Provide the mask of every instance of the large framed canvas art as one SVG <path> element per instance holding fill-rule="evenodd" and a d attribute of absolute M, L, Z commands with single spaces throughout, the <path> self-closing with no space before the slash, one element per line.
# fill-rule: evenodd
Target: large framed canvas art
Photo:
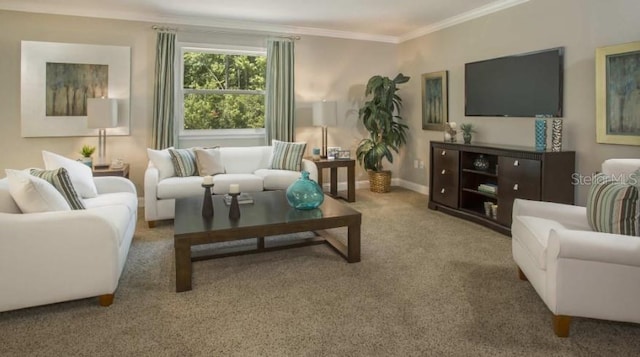
<path fill-rule="evenodd" d="M 596 138 L 598 143 L 633 145 L 640 145 L 640 42 L 603 47 L 596 49 Z"/>
<path fill-rule="evenodd" d="M 118 106 L 118 127 L 108 129 L 108 135 L 130 135 L 130 47 L 46 42 L 22 41 L 21 46 L 21 131 L 23 137 L 94 136 L 98 136 L 98 129 L 87 128 L 87 98 L 116 98 Z"/>

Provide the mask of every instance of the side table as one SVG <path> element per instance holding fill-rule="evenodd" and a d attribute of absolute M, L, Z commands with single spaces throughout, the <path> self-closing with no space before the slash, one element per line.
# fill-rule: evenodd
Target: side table
<path fill-rule="evenodd" d="M 339 167 L 343 167 L 347 168 L 347 196 L 346 200 L 349 202 L 355 202 L 355 159 L 337 159 L 331 160 L 325 159 L 321 159 L 314 162 L 318 169 L 318 183 L 322 188 L 323 184 L 323 169 L 330 168 L 330 195 L 334 197 L 344 198 L 338 196 L 337 187 L 338 172 L 337 171 Z"/>
<path fill-rule="evenodd" d="M 97 169 L 93 168 L 92 170 L 93 174 L 94 177 L 109 176 L 117 176 L 127 178 L 129 178 L 129 165 L 130 164 L 126 163 L 120 168 L 113 168 L 109 167 L 104 169 Z"/>

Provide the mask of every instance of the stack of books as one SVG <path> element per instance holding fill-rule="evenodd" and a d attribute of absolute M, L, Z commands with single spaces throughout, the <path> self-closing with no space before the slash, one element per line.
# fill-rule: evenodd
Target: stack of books
<path fill-rule="evenodd" d="M 497 185 L 493 184 L 485 183 L 478 185 L 478 191 L 487 193 L 492 194 L 497 194 Z"/>
<path fill-rule="evenodd" d="M 252 196 L 247 193 L 240 193 L 237 198 L 239 204 L 249 204 L 254 202 Z M 230 205 L 231 204 L 232 196 L 228 194 L 224 194 L 224 200 L 226 205 Z"/>

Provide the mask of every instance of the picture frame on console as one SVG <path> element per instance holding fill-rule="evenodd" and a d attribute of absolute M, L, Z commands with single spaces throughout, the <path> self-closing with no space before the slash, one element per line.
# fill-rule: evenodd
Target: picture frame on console
<path fill-rule="evenodd" d="M 426 73 L 421 75 L 422 98 L 422 130 L 428 130 L 443 131 L 448 120 L 448 70 Z"/>
<path fill-rule="evenodd" d="M 596 48 L 596 138 L 598 143 L 630 145 L 640 145 L 640 42 L 635 42 Z"/>

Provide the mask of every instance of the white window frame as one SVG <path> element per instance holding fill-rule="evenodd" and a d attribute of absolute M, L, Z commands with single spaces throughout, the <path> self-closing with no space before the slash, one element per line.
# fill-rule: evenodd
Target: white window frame
<path fill-rule="evenodd" d="M 184 89 L 184 52 L 200 52 L 220 54 L 266 56 L 266 48 L 257 47 L 239 46 L 221 45 L 194 43 L 178 43 L 179 51 L 177 78 L 175 108 L 175 123 L 178 129 L 178 137 L 188 139 L 209 139 L 213 138 L 236 139 L 243 139 L 266 138 L 266 128 L 226 129 L 184 129 L 184 95 L 191 92 L 203 92 L 200 90 Z M 237 93 L 237 90 L 210 90 L 216 93 Z M 255 92 L 255 94 L 261 94 L 266 95 L 266 91 L 261 91 L 241 91 L 245 93 Z"/>

